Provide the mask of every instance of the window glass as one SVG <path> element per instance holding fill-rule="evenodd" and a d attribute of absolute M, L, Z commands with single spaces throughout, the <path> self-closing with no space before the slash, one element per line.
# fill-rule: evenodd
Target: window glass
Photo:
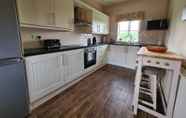
<path fill-rule="evenodd" d="M 139 34 L 140 26 L 140 22 L 139 20 L 136 20 L 132 21 L 123 21 L 118 23 L 118 30 L 117 41 L 130 43 L 134 43 L 139 41 Z"/>

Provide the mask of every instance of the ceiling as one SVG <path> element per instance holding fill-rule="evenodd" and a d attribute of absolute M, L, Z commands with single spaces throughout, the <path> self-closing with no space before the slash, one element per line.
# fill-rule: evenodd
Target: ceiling
<path fill-rule="evenodd" d="M 108 6 L 113 4 L 117 4 L 117 3 L 129 1 L 130 0 L 94 0 L 97 2 L 105 6 Z"/>

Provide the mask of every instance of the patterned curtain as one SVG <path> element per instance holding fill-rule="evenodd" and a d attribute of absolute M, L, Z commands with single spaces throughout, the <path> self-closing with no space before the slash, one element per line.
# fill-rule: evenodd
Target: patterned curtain
<path fill-rule="evenodd" d="M 134 12 L 128 13 L 117 15 L 116 19 L 117 21 L 118 22 L 126 20 L 144 20 L 145 16 L 145 13 L 142 11 L 137 11 L 139 12 Z"/>

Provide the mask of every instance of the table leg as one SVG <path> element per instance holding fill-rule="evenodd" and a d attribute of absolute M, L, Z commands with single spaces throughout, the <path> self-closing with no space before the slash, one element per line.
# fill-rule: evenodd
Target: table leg
<path fill-rule="evenodd" d="M 173 71 L 173 75 L 171 85 L 169 98 L 168 102 L 167 111 L 167 116 L 166 114 L 167 118 L 173 118 L 174 109 L 175 103 L 176 98 L 177 88 L 179 77 L 181 67 L 181 63 L 177 64 L 177 65 Z"/>
<path fill-rule="evenodd" d="M 134 90 L 133 105 L 133 111 L 135 115 L 137 115 L 138 105 L 139 93 L 140 85 L 142 74 L 142 57 L 138 57 L 138 63 L 135 79 L 135 86 Z"/>

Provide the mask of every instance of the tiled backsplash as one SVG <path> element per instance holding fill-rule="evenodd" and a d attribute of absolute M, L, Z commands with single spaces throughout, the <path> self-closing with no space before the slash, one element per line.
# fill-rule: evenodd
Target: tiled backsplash
<path fill-rule="evenodd" d="M 151 44 L 159 44 L 160 45 L 165 44 L 165 37 L 166 31 L 157 30 L 153 30 L 151 31 L 141 31 L 140 33 L 139 40 L 140 38 L 140 43 Z"/>
<path fill-rule="evenodd" d="M 47 39 L 59 39 L 61 40 L 61 44 L 64 45 L 86 45 L 87 43 L 87 39 L 89 38 L 93 38 L 94 36 L 96 37 L 98 42 L 100 41 L 100 36 L 89 34 L 83 34 L 72 32 L 59 32 L 49 31 L 45 31 L 33 29 L 22 29 L 21 32 L 21 37 L 23 44 L 23 48 L 38 48 L 43 46 L 41 45 L 40 41 L 35 37 L 40 36 L 42 37 L 42 40 Z"/>

